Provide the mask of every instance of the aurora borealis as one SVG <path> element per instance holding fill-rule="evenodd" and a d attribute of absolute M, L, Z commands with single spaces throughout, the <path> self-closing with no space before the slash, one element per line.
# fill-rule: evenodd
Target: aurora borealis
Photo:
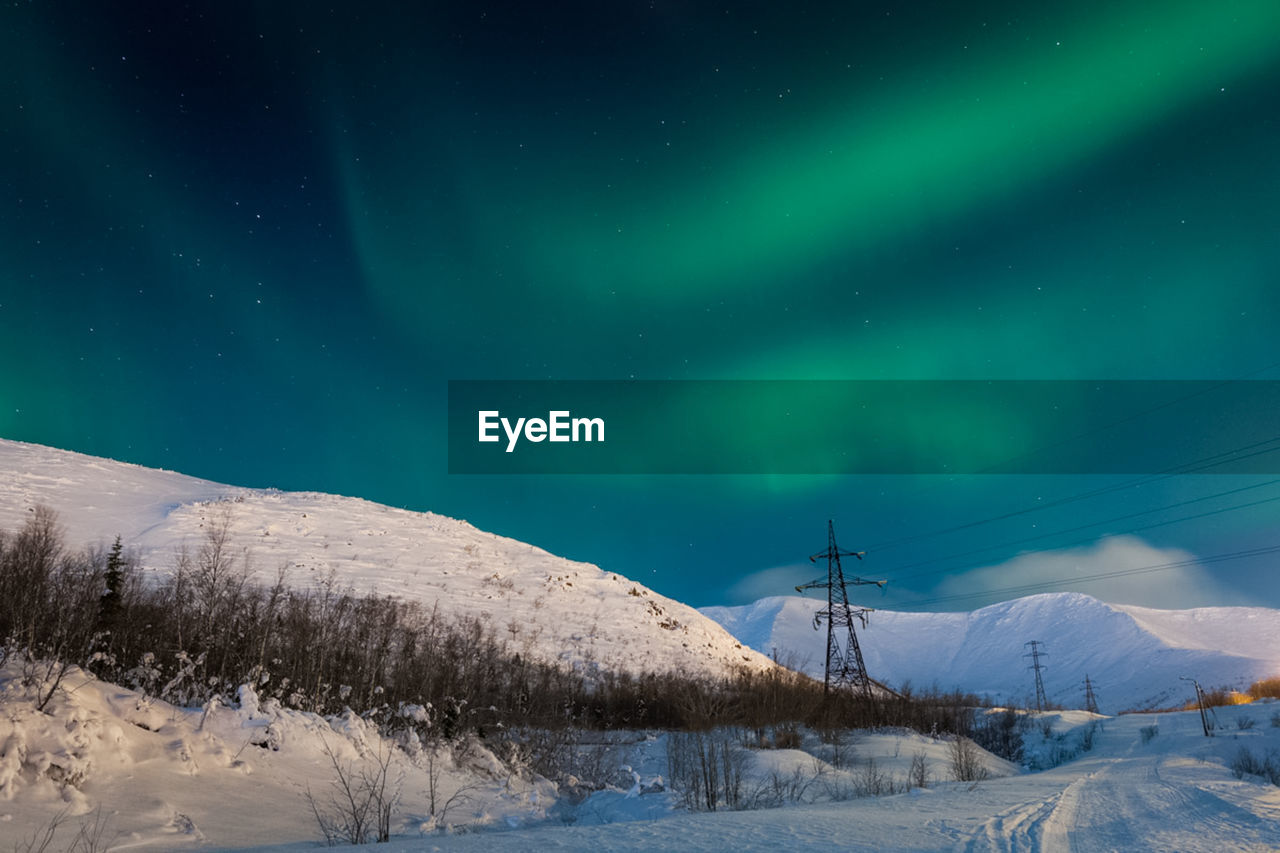
<path fill-rule="evenodd" d="M 447 515 L 624 573 L 693 604 L 720 603 L 740 578 L 796 562 L 821 547 L 828 516 L 852 548 L 948 527 L 1096 486 L 1096 478 L 449 476 L 444 451 L 446 381 L 467 379 L 1275 379 L 1280 301 L 1279 5 L 1231 0 L 1222 3 L 876 4 L 360 4 L 241 3 L 107 6 L 24 3 L 0 11 L 5 202 L 0 226 L 0 435 L 242 484 L 335 492 Z M 886 553 L 866 570 L 892 574 L 893 567 L 1235 488 L 1243 477 L 1184 477 Z M 1274 503 L 1141 533 L 1152 545 L 1206 555 L 1273 543 Z M 1219 598 L 1280 606 L 1280 583 L 1259 559 L 1212 567 Z M 893 587 L 885 606 L 906 606 L 1020 551 L 1014 547 Z"/>

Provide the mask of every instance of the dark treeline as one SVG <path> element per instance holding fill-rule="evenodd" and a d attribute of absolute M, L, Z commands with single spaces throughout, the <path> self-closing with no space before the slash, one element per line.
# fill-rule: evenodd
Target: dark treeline
<path fill-rule="evenodd" d="M 101 678 L 186 707 L 234 699 L 239 684 L 250 683 L 261 696 L 301 710 L 332 714 L 347 707 L 392 729 L 405 725 L 432 739 L 518 728 L 654 728 L 695 730 L 731 724 L 759 734 L 801 722 L 819 729 L 900 725 L 926 732 L 972 733 L 976 699 L 959 695 L 892 696 L 870 703 L 844 693 L 824 698 L 822 684 L 781 667 L 766 673 L 745 671 L 717 681 L 668 672 L 634 675 L 561 667 L 521 657 L 502 642 L 488 623 L 472 617 L 444 615 L 416 603 L 342 590 L 332 582 L 309 588 L 287 586 L 282 571 L 271 584 L 253 583 L 245 555 L 234 550 L 229 532 L 231 506 L 223 506 L 206 525 L 206 536 L 197 553 L 178 553 L 171 574 L 143 573 L 119 540 L 109 549 L 68 550 L 53 510 L 37 506 L 21 531 L 0 535 L 0 634 L 7 654 L 80 666 Z"/>

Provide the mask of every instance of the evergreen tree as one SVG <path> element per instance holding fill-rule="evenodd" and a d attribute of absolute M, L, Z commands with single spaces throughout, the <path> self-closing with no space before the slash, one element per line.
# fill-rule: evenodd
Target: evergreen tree
<path fill-rule="evenodd" d="M 99 604 L 99 629 L 110 631 L 114 627 L 121 608 L 122 596 L 125 579 L 125 561 L 122 555 L 122 545 L 121 538 L 118 534 L 108 555 L 105 572 L 105 581 L 106 589 L 101 596 Z"/>

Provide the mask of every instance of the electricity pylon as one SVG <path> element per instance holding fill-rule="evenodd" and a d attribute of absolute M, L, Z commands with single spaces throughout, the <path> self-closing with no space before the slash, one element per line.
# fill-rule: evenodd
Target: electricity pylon
<path fill-rule="evenodd" d="M 871 700 L 871 682 L 866 670 L 854 627 L 855 617 L 865 629 L 870 608 L 854 607 L 849 604 L 846 584 L 885 586 L 886 580 L 870 581 L 857 577 L 845 578 L 840 561 L 840 556 L 854 556 L 860 561 L 865 553 L 839 549 L 834 534 L 833 521 L 828 521 L 828 548 L 810 557 L 811 562 L 816 562 L 818 558 L 825 557 L 828 564 L 827 576 L 796 587 L 797 592 L 813 589 L 825 588 L 827 592 L 827 608 L 815 614 L 814 629 L 819 629 L 824 619 L 827 624 L 827 652 L 824 683 L 824 695 L 829 695 L 833 689 L 849 686 Z M 842 645 L 840 634 L 846 635 Z"/>
<path fill-rule="evenodd" d="M 1023 657 L 1032 657 L 1032 663 L 1029 668 L 1034 669 L 1035 677 L 1036 699 L 1037 711 L 1044 711 L 1048 704 L 1042 680 L 1041 671 L 1046 667 L 1040 663 L 1040 657 L 1049 655 L 1038 650 L 1043 641 L 1033 640 L 1023 644 L 1031 647 L 1031 652 Z"/>
<path fill-rule="evenodd" d="M 1088 674 L 1086 674 L 1084 683 L 1085 693 L 1086 711 L 1093 713 L 1098 713 L 1098 707 L 1092 684 Z"/>

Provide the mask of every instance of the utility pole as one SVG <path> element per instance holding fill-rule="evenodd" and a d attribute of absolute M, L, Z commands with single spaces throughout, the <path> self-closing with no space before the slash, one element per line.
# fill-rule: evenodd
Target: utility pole
<path fill-rule="evenodd" d="M 1033 640 L 1023 644 L 1031 648 L 1030 653 L 1023 655 L 1032 659 L 1031 669 L 1035 672 L 1036 703 L 1037 711 L 1045 711 L 1048 704 L 1043 685 L 1041 673 L 1046 667 L 1040 663 L 1040 658 L 1049 656 L 1044 652 L 1040 651 L 1039 647 L 1043 641 Z"/>
<path fill-rule="evenodd" d="M 1092 684 L 1088 674 L 1086 674 L 1084 683 L 1085 693 L 1086 710 L 1091 713 L 1098 714 L 1098 707 Z"/>
<path fill-rule="evenodd" d="M 1184 680 L 1192 682 L 1196 693 L 1198 708 L 1202 722 L 1203 732 L 1206 737 L 1212 737 L 1212 730 L 1209 724 L 1206 709 L 1206 704 L 1203 691 L 1199 683 L 1195 679 L 1184 676 L 1179 676 L 1180 680 Z"/>
<path fill-rule="evenodd" d="M 817 562 L 818 558 L 825 557 L 828 565 L 827 576 L 796 587 L 797 592 L 813 589 L 825 588 L 827 592 L 827 608 L 815 614 L 814 629 L 819 629 L 824 619 L 827 624 L 827 652 L 824 682 L 824 695 L 829 695 L 833 689 L 848 686 L 859 692 L 868 700 L 872 699 L 871 686 L 854 627 L 855 617 L 865 629 L 870 608 L 852 607 L 849 603 L 846 584 L 885 586 L 886 580 L 871 581 L 856 577 L 845 579 L 840 560 L 840 556 L 853 556 L 861 560 L 865 552 L 856 552 L 840 549 L 836 544 L 833 522 L 828 520 L 828 548 L 810 557 L 811 562 Z M 845 635 L 842 649 L 841 634 Z"/>

